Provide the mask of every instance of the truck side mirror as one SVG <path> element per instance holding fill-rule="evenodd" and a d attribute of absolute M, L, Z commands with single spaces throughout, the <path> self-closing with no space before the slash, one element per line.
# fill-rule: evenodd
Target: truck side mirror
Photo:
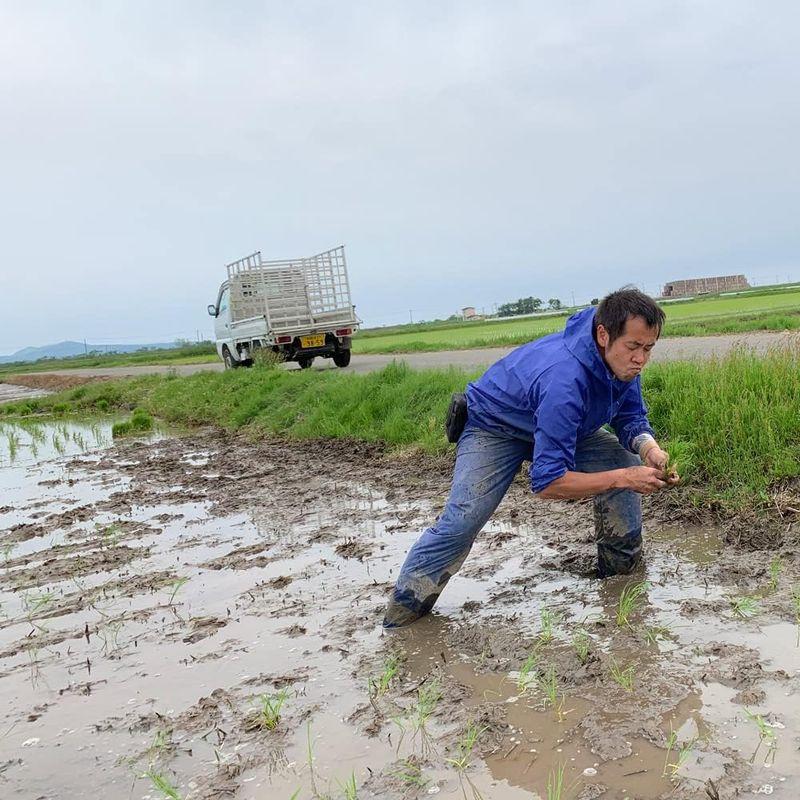
<path fill-rule="evenodd" d="M 217 312 L 216 307 L 214 304 L 209 304 L 207 307 L 208 314 L 215 317 L 217 316 Z"/>

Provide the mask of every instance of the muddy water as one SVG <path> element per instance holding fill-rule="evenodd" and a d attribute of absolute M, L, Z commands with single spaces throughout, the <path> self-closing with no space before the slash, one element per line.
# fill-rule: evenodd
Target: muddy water
<path fill-rule="evenodd" d="M 0 796 L 14 798 L 163 797 L 169 785 L 183 798 L 346 797 L 352 779 L 359 798 L 469 797 L 542 798 L 563 769 L 564 798 L 721 798 L 762 794 L 794 799 L 800 791 L 799 649 L 790 589 L 797 579 L 796 552 L 788 545 L 770 577 L 771 553 L 733 551 L 713 529 L 685 528 L 650 519 L 647 568 L 636 577 L 600 583 L 586 576 L 592 561 L 590 505 L 535 503 L 519 481 L 444 594 L 435 614 L 405 630 L 384 634 L 379 625 L 387 591 L 413 536 L 434 516 L 447 488 L 447 463 L 386 457 L 378 448 L 360 445 L 257 443 L 215 433 L 112 446 L 107 432 L 55 428 L 26 435 L 0 453 L 2 572 L 0 576 Z M 622 589 L 646 579 L 649 585 L 625 626 L 615 621 Z M 284 697 L 277 728 L 268 730 L 262 704 Z M 744 596 L 748 615 L 737 615 L 731 602 Z M 396 664 L 394 675 L 380 686 L 385 664 Z"/>

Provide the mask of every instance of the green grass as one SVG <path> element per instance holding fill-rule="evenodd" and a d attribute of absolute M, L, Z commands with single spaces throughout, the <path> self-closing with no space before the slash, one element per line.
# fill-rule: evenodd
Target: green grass
<path fill-rule="evenodd" d="M 189 426 L 210 424 L 232 430 L 247 428 L 254 435 L 277 435 L 292 438 L 336 437 L 386 443 L 390 448 L 416 448 L 437 455 L 449 449 L 443 433 L 443 420 L 450 396 L 479 374 L 454 369 L 414 371 L 400 361 L 378 372 L 354 375 L 335 371 L 316 372 L 258 368 L 220 373 L 205 372 L 186 377 L 156 375 L 89 384 L 54 395 L 0 406 L 0 419 L 34 418 L 55 408 L 63 415 L 140 409 L 165 422 Z M 677 362 L 649 365 L 642 379 L 652 425 L 679 468 L 686 485 L 676 491 L 675 499 L 727 513 L 754 507 L 775 505 L 771 493 L 800 476 L 800 346 L 757 357 L 744 350 L 709 362 Z"/>

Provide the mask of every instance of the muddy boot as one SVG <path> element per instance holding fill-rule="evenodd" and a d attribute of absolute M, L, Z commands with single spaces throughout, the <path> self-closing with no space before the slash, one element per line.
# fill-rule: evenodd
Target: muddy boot
<path fill-rule="evenodd" d="M 437 587 L 429 578 L 416 579 L 416 584 L 425 584 L 422 592 L 418 594 L 407 586 L 402 589 L 395 587 L 384 616 L 383 627 L 388 629 L 407 626 L 420 618 L 429 614 L 436 602 L 442 590 L 452 575 L 446 572 L 441 581 L 441 586 Z"/>

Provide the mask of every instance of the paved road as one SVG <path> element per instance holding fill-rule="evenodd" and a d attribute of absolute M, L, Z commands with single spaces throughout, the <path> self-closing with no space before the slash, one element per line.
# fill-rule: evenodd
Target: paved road
<path fill-rule="evenodd" d="M 787 343 L 793 338 L 797 340 L 797 334 L 781 332 L 759 332 L 733 336 L 666 338 L 658 342 L 653 352 L 653 361 L 662 361 L 701 358 L 724 355 L 736 346 L 743 345 L 760 353 L 766 352 L 770 347 Z M 489 348 L 481 349 L 386 355 L 354 355 L 346 372 L 365 373 L 378 370 L 395 360 L 403 360 L 416 369 L 456 367 L 476 370 L 489 365 L 510 352 L 512 348 Z M 157 373 L 164 374 L 174 370 L 180 375 L 187 375 L 202 371 L 222 371 L 221 361 L 205 364 L 167 366 L 161 365 L 102 368 L 72 369 L 60 372 L 28 373 L 48 375 L 64 374 L 76 376 L 117 377 Z M 336 369 L 331 360 L 317 359 L 312 369 Z M 298 369 L 297 364 L 287 364 L 286 369 Z"/>

